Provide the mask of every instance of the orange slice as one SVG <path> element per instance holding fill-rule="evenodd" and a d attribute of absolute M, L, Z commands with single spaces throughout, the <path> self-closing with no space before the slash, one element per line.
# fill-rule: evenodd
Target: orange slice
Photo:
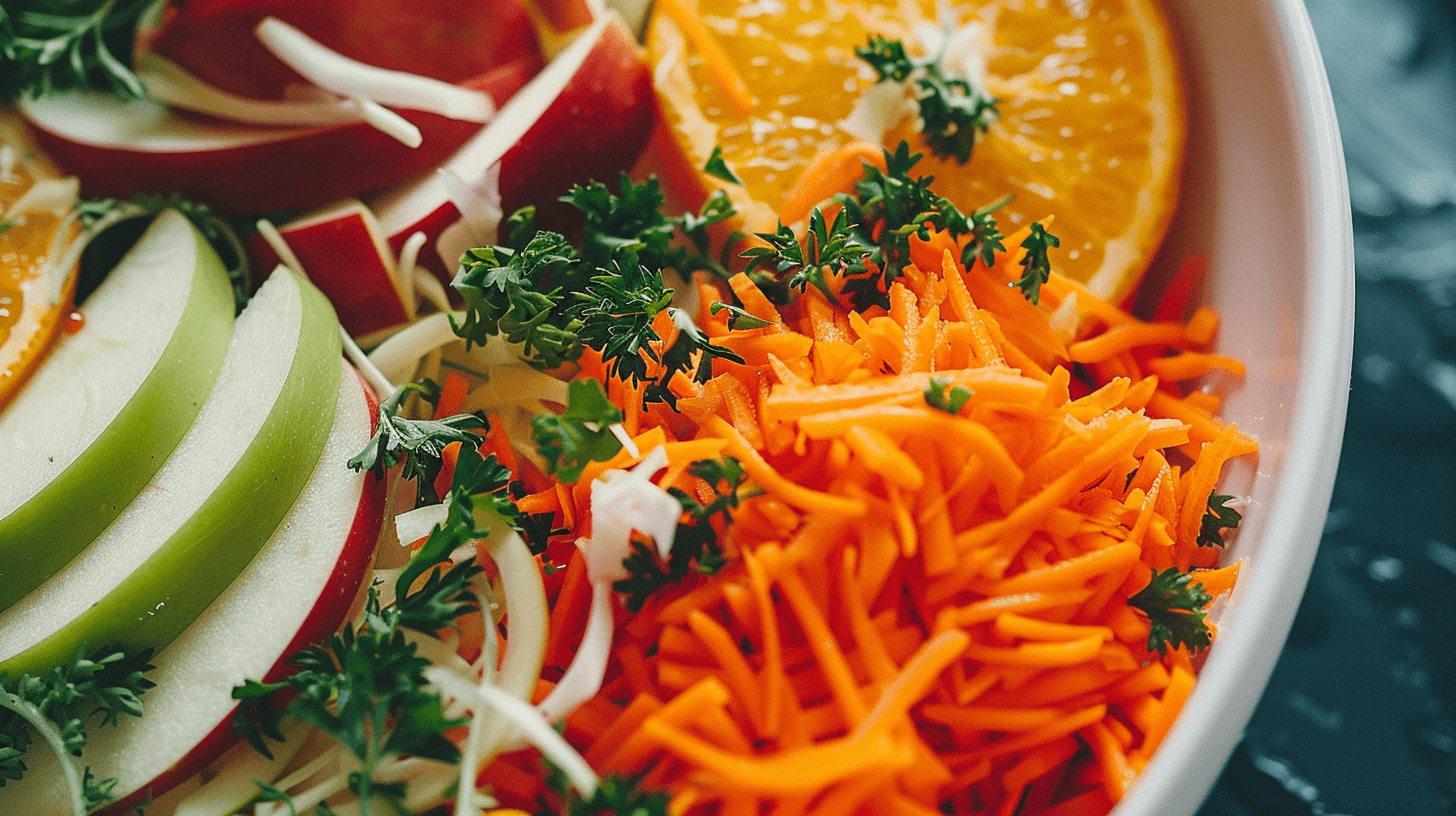
<path fill-rule="evenodd" d="M 58 230 L 75 233 L 64 215 L 76 198 L 74 181 L 57 179 L 31 158 L 26 148 L 0 134 L 0 409 L 8 403 L 55 343 L 70 313 L 76 281 L 75 264 L 63 270 L 55 264 L 66 242 L 55 240 Z"/>
<path fill-rule="evenodd" d="M 1150 261 L 1175 210 L 1186 134 L 1186 116 L 1178 59 L 1167 20 L 1155 0 L 973 0 L 957 4 L 958 26 L 973 22 L 980 27 L 978 58 L 985 66 L 984 88 L 998 100 L 998 118 L 980 138 L 967 165 L 932 157 L 910 116 L 884 134 L 886 147 L 908 138 L 913 150 L 927 154 L 912 172 L 936 177 L 935 190 L 969 212 L 1012 192 L 1016 198 L 997 214 L 1004 231 L 1053 215 L 1061 246 L 1051 257 L 1057 269 L 1112 300 L 1129 293 Z M 854 141 L 842 124 L 875 74 L 853 51 L 873 33 L 904 40 L 912 52 L 919 47 L 915 25 L 936 20 L 933 0 L 887 3 L 864 0 L 699 0 L 689 20 L 662 2 L 649 24 L 647 45 L 656 73 L 663 117 L 657 170 L 672 179 L 671 189 L 688 202 L 723 184 L 699 172 L 715 144 L 746 185 L 728 189 L 750 229 L 771 225 L 788 192 L 815 156 Z M 704 29 L 754 96 L 747 114 L 741 114 L 718 62 L 702 43 Z"/>

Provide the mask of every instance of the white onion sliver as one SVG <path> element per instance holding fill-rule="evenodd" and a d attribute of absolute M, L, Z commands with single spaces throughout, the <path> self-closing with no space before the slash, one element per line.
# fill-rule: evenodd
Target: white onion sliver
<path fill-rule="evenodd" d="M 86 810 L 81 775 L 74 757 L 66 750 L 61 734 L 35 705 L 0 688 L 0 707 L 13 711 L 30 725 L 56 754 L 76 816 L 86 816 Z"/>
<path fill-rule="evenodd" d="M 494 245 L 498 239 L 498 227 L 504 215 L 499 187 L 500 165 L 498 161 L 488 167 L 478 184 L 472 184 L 447 167 L 437 168 L 437 174 L 449 200 L 462 217 L 444 229 L 436 241 L 436 250 L 447 269 L 456 270 L 466 252 L 475 247 Z"/>
<path fill-rule="evenodd" d="M 170 106 L 240 123 L 270 126 L 324 126 L 354 123 L 363 120 L 360 112 L 348 101 L 338 97 L 318 98 L 307 101 L 284 101 L 262 100 L 239 96 L 220 89 L 202 80 L 171 60 L 151 52 L 143 52 L 137 56 L 135 72 L 151 97 Z"/>
<path fill-rule="evenodd" d="M 581 756 L 548 723 L 534 707 L 499 688 L 491 686 L 477 687 L 437 666 L 424 669 L 424 676 L 443 693 L 456 698 L 475 699 L 494 708 L 513 724 L 550 761 L 563 771 L 576 789 L 588 799 L 595 791 L 599 781 L 595 773 Z"/>
<path fill-rule="evenodd" d="M 383 105 L 431 112 L 462 121 L 485 122 L 495 115 L 495 104 L 488 94 L 419 75 L 379 68 L 356 61 L 328 48 L 293 26 L 274 17 L 267 17 L 255 29 L 256 37 L 279 59 L 316 85 L 345 97 L 365 97 Z"/>
<path fill-rule="evenodd" d="M 448 517 L 448 506 L 444 502 L 420 507 L 398 515 L 394 518 L 397 535 L 402 545 L 410 544 L 429 535 L 436 525 L 443 525 Z"/>

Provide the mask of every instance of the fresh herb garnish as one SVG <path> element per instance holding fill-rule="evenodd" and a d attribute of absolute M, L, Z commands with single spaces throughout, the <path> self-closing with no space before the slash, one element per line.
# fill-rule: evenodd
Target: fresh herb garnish
<path fill-rule="evenodd" d="M 1057 236 L 1046 232 L 1039 222 L 1033 222 L 1030 226 L 1030 233 L 1020 246 L 1027 251 L 1020 263 L 1023 268 L 1023 273 L 1020 279 L 1014 284 L 1032 304 L 1038 304 L 1040 288 L 1049 279 L 1051 271 L 1048 255 L 1048 250 L 1059 246 L 1060 242 Z"/>
<path fill-rule="evenodd" d="M 532 438 L 547 465 L 547 472 L 563 483 L 576 482 L 589 462 L 610 460 L 623 446 L 610 430 L 610 426 L 623 420 L 623 414 L 607 397 L 600 382 L 593 378 L 571 380 L 568 387 L 568 401 L 564 412 L 559 416 L 548 413 L 538 415 L 532 419 Z"/>
<path fill-rule="evenodd" d="M 724 160 L 722 147 L 716 144 L 704 168 L 706 173 L 721 180 L 741 187 L 743 182 L 728 166 Z"/>
<path fill-rule="evenodd" d="M 576 205 L 586 215 L 581 256 L 558 234 L 541 231 L 522 243 L 521 231 L 531 220 L 521 218 L 507 233 L 520 249 L 502 245 L 468 251 L 453 284 L 466 302 L 466 316 L 454 330 L 469 343 L 484 343 L 496 335 L 522 346 L 522 359 L 544 370 L 577 360 L 586 347 L 598 351 L 613 377 L 643 385 L 643 403 L 676 401 L 667 385 L 680 371 L 702 382 L 711 375 L 711 359 L 742 360 L 735 354 L 713 344 L 670 307 L 673 290 L 665 286 L 661 270 L 667 266 L 690 272 L 699 261 L 716 264 L 671 241 L 677 232 L 706 248 L 708 227 L 733 214 L 722 193 L 710 198 L 700 213 L 669 219 L 660 212 L 665 200 L 655 178 L 640 185 L 623 176 L 620 196 L 597 183 L 575 188 L 564 200 Z M 665 310 L 678 326 L 677 339 L 664 349 L 656 318 Z"/>
<path fill-rule="evenodd" d="M 679 584 L 691 574 L 715 575 L 725 565 L 724 551 L 719 539 L 722 530 L 732 523 L 732 514 L 743 497 L 741 489 L 747 477 L 742 465 L 735 458 L 725 456 L 721 459 L 693 462 L 688 469 L 688 473 L 705 481 L 715 493 L 714 499 L 705 505 L 692 495 L 676 487 L 669 489 L 683 507 L 684 517 L 680 520 L 666 564 L 652 548 L 640 542 L 633 542 L 632 552 L 623 563 L 630 576 L 613 583 L 613 588 L 627 596 L 624 603 L 633 612 L 640 611 L 651 595 L 669 584 Z M 715 517 L 722 521 L 714 527 Z"/>
<path fill-rule="evenodd" d="M 864 259 L 867 253 L 850 227 L 846 211 L 841 207 L 832 222 L 827 221 L 818 206 L 810 213 L 802 246 L 792 230 L 779 222 L 776 232 L 756 234 L 769 245 L 748 248 L 742 254 L 749 262 L 746 273 L 763 266 L 769 268 L 779 277 L 789 271 L 788 284 L 802 293 L 812 283 L 832 302 L 837 298 L 825 277 L 826 273 L 842 276 L 853 276 L 865 272 Z"/>
<path fill-rule="evenodd" d="M 938 379 L 930 379 L 923 393 L 925 401 L 928 406 L 951 414 L 958 414 L 963 406 L 973 395 L 971 391 L 961 386 L 948 387 L 948 382 Z"/>
<path fill-rule="evenodd" d="M 718 301 L 714 301 L 709 308 L 711 314 L 716 315 L 721 311 L 728 311 L 727 319 L 729 330 L 765 328 L 774 324 L 755 316 L 740 307 Z"/>
<path fill-rule="evenodd" d="M 64 749 L 78 757 L 87 743 L 89 728 L 113 725 L 123 716 L 141 716 L 141 695 L 154 685 L 144 674 L 153 668 L 149 662 L 154 650 L 130 648 L 114 644 L 78 654 L 71 664 L 57 667 L 39 677 L 26 674 L 14 679 L 0 677 L 0 787 L 22 778 L 26 769 L 25 758 L 36 735 L 22 709 L 45 719 L 60 735 Z M 95 780 L 88 767 L 83 773 L 83 798 L 88 809 L 109 801 L 116 779 Z"/>
<path fill-rule="evenodd" d="M 35 99 L 53 92 L 82 88 L 104 89 L 127 99 L 145 97 L 147 93 L 129 65 L 138 16 L 151 4 L 151 0 L 21 0 L 0 6 L 0 102 L 12 103 L 23 95 Z"/>
<path fill-rule="evenodd" d="M 581 357 L 580 319 L 562 307 L 567 285 L 575 284 L 580 260 L 574 248 L 559 234 L 544 231 L 535 233 L 520 250 L 505 246 L 473 248 L 464 255 L 452 285 L 465 301 L 466 311 L 463 323 L 451 322 L 456 334 L 471 344 L 484 344 L 492 337 L 500 336 L 508 342 L 522 345 L 522 359 L 540 369 L 550 369 Z"/>
<path fill-rule="evenodd" d="M 984 94 L 965 79 L 945 76 L 940 67 L 942 54 L 916 60 L 908 56 L 902 41 L 871 34 L 866 45 L 855 48 L 855 53 L 875 70 L 879 81 L 909 82 L 914 86 L 922 134 L 934 154 L 964 164 L 970 160 L 978 132 L 985 132 L 996 117 L 996 100 Z"/>
<path fill-rule="evenodd" d="M 1237 509 L 1226 505 L 1235 498 L 1231 495 L 1211 494 L 1208 501 L 1207 509 L 1201 520 L 1200 530 L 1195 543 L 1200 547 L 1225 546 L 1223 530 L 1228 529 L 1236 529 L 1242 517 Z"/>
<path fill-rule="evenodd" d="M 1212 599 L 1199 583 L 1193 580 L 1191 573 L 1182 572 L 1175 567 L 1170 567 L 1160 572 L 1155 572 L 1147 586 L 1128 599 L 1128 604 L 1143 612 L 1152 626 L 1146 646 L 1150 652 L 1155 649 L 1165 655 L 1168 648 L 1184 645 L 1196 652 L 1210 646 L 1211 640 L 1205 609 Z"/>
<path fill-rule="evenodd" d="M 444 717 L 442 698 L 428 690 L 423 671 L 431 664 L 405 635 L 406 629 L 430 635 L 454 625 L 461 616 L 478 608 L 468 585 L 481 568 L 471 558 L 447 568 L 439 562 L 455 547 L 483 533 L 474 529 L 468 495 L 459 501 L 452 500 L 451 520 L 437 527 L 397 581 L 397 604 L 383 607 L 377 589 L 370 586 L 361 622 L 350 624 L 323 644 L 304 649 L 289 659 L 300 671 L 277 683 L 248 682 L 232 691 L 241 702 L 233 717 L 233 727 L 262 755 L 272 757 L 266 739 L 282 740 L 281 720 L 287 715 L 311 724 L 349 750 L 359 760 L 360 770 L 348 775 L 347 788 L 358 797 L 362 814 L 370 814 L 379 803 L 398 813 L 405 792 L 403 784 L 378 782 L 374 773 L 381 763 L 404 755 L 454 764 L 460 751 L 444 732 L 466 721 Z"/>
<path fill-rule="evenodd" d="M 381 479 L 386 470 L 404 461 L 403 477 L 416 479 L 417 501 L 422 504 L 436 502 L 439 498 L 435 492 L 434 481 L 443 466 L 442 457 L 444 448 L 452 442 L 461 442 L 463 447 L 477 448 L 482 438 L 474 431 L 486 428 L 486 421 L 477 415 L 459 414 L 441 419 L 410 419 L 399 415 L 402 401 L 413 392 L 433 406 L 440 398 L 440 386 L 427 379 L 420 382 L 406 384 L 379 405 L 377 427 L 373 436 L 363 450 L 347 462 L 348 466 L 356 471 L 369 470 Z"/>
<path fill-rule="evenodd" d="M 639 778 L 613 774 L 601 777 L 592 796 L 585 799 L 573 788 L 565 773 L 546 760 L 543 775 L 547 787 L 555 796 L 555 807 L 543 799 L 537 816 L 667 816 L 670 795 L 667 791 L 643 789 Z"/>

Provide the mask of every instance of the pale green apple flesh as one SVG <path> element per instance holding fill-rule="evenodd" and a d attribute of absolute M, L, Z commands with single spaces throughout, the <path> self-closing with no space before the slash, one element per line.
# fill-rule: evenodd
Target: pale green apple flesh
<path fill-rule="evenodd" d="M 238 319 L 221 373 L 191 429 L 145 490 L 90 547 L 48 581 L 0 615 L 0 675 L 36 674 L 70 660 L 81 646 L 112 642 L 161 648 L 177 637 L 244 571 L 293 505 L 318 461 L 334 417 L 341 373 L 339 329 L 332 308 L 316 288 L 289 271 L 276 270 Z"/>
<path fill-rule="evenodd" d="M 0 473 L 0 610 L 7 608 L 45 581 L 86 547 L 137 496 L 187 432 L 215 381 L 230 339 L 234 310 L 232 290 L 220 260 L 182 215 L 170 210 L 157 217 L 136 245 L 84 305 L 85 326 L 61 342 L 0 417 L 0 448 L 7 455 Z"/>
<path fill-rule="evenodd" d="M 219 598 L 169 646 L 152 659 L 155 667 L 147 677 L 158 685 L 143 697 L 144 717 L 123 717 L 111 727 L 94 730 L 87 742 L 82 761 L 100 778 L 117 780 L 111 794 L 122 800 L 167 772 L 230 716 L 236 704 L 230 692 L 245 681 L 261 679 L 286 656 L 291 642 L 319 603 L 349 604 L 349 599 L 321 601 L 339 559 L 351 545 L 372 552 L 373 541 L 352 541 L 366 476 L 348 469 L 346 462 L 369 441 L 371 414 L 359 379 L 349 372 L 340 379 L 332 429 L 305 488 L 266 546 Z M 27 772 L 21 780 L 9 782 L 0 794 L 7 805 L 30 816 L 68 816 L 70 804 L 56 793 L 65 788 L 59 759 L 37 743 L 26 756 Z M 215 812 L 234 812 L 258 793 L 247 776 L 232 804 Z"/>

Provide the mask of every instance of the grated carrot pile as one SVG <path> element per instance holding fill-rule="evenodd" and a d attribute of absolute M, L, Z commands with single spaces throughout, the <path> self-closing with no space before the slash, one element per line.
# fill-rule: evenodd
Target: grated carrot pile
<path fill-rule="evenodd" d="M 729 566 L 658 593 L 635 615 L 618 608 L 613 657 L 602 691 L 567 720 L 566 735 L 600 772 L 643 775 L 644 785 L 672 791 L 672 814 L 1034 813 L 1101 814 L 1120 798 L 1162 740 L 1192 688 L 1198 658 L 1185 648 L 1148 651 L 1149 623 L 1128 601 L 1158 569 L 1188 569 L 1214 595 L 1232 588 L 1238 564 L 1218 570 L 1219 548 L 1197 546 L 1199 523 L 1227 462 L 1258 450 L 1253 440 L 1216 418 L 1217 397 L 1184 388 L 1210 371 L 1243 372 L 1237 361 L 1206 353 L 1218 325 L 1214 311 L 1148 324 L 1055 275 L 1034 306 L 1007 284 L 1019 274 L 1019 252 L 1007 252 L 992 268 L 964 268 L 948 235 L 912 240 L 912 263 L 890 287 L 888 307 L 852 313 L 813 287 L 780 309 L 741 274 L 724 291 L 704 282 L 699 326 L 746 364 L 717 364 L 707 383 L 676 379 L 677 412 L 657 403 L 644 410 L 630 385 L 608 383 L 640 450 L 665 445 L 670 463 L 657 482 L 712 495 L 685 467 L 692 461 L 722 454 L 739 459 L 759 493 L 743 502 L 724 538 Z M 568 531 L 548 548 L 551 625 L 541 694 L 570 662 L 591 597 L 582 560 L 570 543 L 589 530 L 589 483 L 597 473 L 632 462 L 625 452 L 614 462 L 591 466 L 576 485 L 554 486 L 522 502 Z M 481 777 L 505 803 L 527 806 L 546 796 L 534 758 L 524 752 L 497 760 Z M 732 331 L 707 303 L 729 299 L 770 326 Z M 928 405 L 925 393 L 932 380 L 970 395 L 956 415 Z M 600 365 L 585 361 L 582 374 L 607 379 Z"/>

